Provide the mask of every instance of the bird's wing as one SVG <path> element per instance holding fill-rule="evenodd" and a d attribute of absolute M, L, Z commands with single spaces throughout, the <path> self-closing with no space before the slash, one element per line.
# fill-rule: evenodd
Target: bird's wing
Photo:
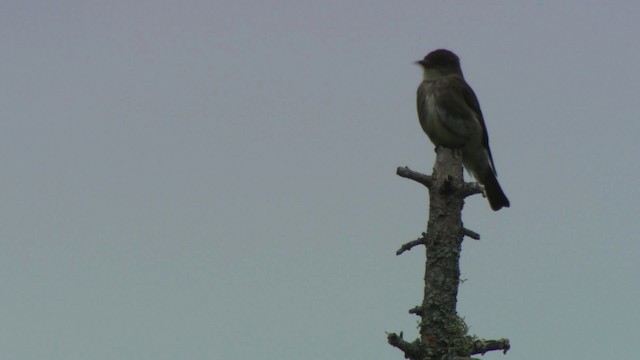
<path fill-rule="evenodd" d="M 476 95 L 471 87 L 464 80 L 460 78 L 456 78 L 458 83 L 457 86 L 461 88 L 466 105 L 474 112 L 483 130 L 482 143 L 486 150 L 488 154 L 492 169 L 495 175 L 497 175 L 492 157 L 491 151 L 489 145 L 488 131 L 487 130 L 482 113 L 479 102 Z"/>

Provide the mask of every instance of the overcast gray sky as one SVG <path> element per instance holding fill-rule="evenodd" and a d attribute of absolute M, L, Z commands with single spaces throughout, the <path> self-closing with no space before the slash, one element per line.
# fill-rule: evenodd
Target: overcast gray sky
<path fill-rule="evenodd" d="M 403 331 L 409 340 L 417 336 L 417 319 L 406 311 L 421 301 L 424 253 L 419 248 L 396 258 L 397 247 L 419 236 L 426 226 L 428 197 L 423 187 L 394 175 L 398 165 L 430 173 L 434 149 L 418 125 L 414 96 L 422 73 L 412 62 L 437 48 L 448 48 L 461 56 L 463 69 L 482 106 L 501 183 L 513 206 L 495 213 L 481 196 L 468 199 L 464 214 L 465 226 L 482 234 L 482 240 L 464 242 L 459 311 L 478 337 L 511 339 L 513 348 L 507 355 L 487 354 L 486 359 L 630 358 L 637 354 L 640 240 L 639 143 L 640 3 L 633 1 L 442 2 L 438 1 L 1 1 L 0 6 L 0 352 L 2 359 L 155 359 L 283 360 L 368 359 L 402 359 L 402 353 L 386 344 L 385 331 Z"/>

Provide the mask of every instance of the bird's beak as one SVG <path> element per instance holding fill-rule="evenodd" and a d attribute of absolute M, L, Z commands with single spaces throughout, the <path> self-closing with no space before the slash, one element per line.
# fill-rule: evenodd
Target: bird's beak
<path fill-rule="evenodd" d="M 419 61 L 416 61 L 413 63 L 419 66 L 424 67 L 424 61 L 422 60 L 417 60 Z"/>

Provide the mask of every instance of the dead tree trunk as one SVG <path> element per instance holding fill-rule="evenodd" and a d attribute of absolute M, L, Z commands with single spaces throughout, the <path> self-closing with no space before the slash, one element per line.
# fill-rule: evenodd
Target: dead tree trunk
<path fill-rule="evenodd" d="M 396 170 L 399 176 L 411 179 L 424 185 L 429 189 L 430 197 L 427 231 L 418 239 L 405 244 L 397 251 L 397 256 L 417 245 L 424 245 L 426 249 L 426 261 L 424 281 L 424 297 L 421 305 L 408 311 L 420 317 L 420 338 L 410 342 L 404 341 L 402 334 L 388 333 L 388 343 L 403 351 L 406 358 L 413 360 L 471 359 L 470 356 L 493 350 L 501 350 L 505 353 L 510 347 L 508 339 L 492 340 L 483 340 L 467 334 L 467 326 L 456 310 L 458 288 L 460 275 L 459 261 L 462 241 L 465 236 L 479 240 L 479 235 L 463 227 L 461 216 L 464 200 L 468 196 L 483 192 L 478 183 L 465 183 L 463 179 L 461 157 L 458 152 L 439 146 L 433 174 L 429 176 L 415 172 L 406 167 Z"/>

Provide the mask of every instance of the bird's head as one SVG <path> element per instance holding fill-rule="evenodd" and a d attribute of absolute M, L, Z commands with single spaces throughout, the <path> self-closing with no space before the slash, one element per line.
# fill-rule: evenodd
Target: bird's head
<path fill-rule="evenodd" d="M 458 74 L 462 76 L 459 57 L 451 51 L 444 49 L 439 49 L 429 53 L 421 60 L 414 62 L 423 68 L 426 81 L 427 80 L 453 74 Z"/>

